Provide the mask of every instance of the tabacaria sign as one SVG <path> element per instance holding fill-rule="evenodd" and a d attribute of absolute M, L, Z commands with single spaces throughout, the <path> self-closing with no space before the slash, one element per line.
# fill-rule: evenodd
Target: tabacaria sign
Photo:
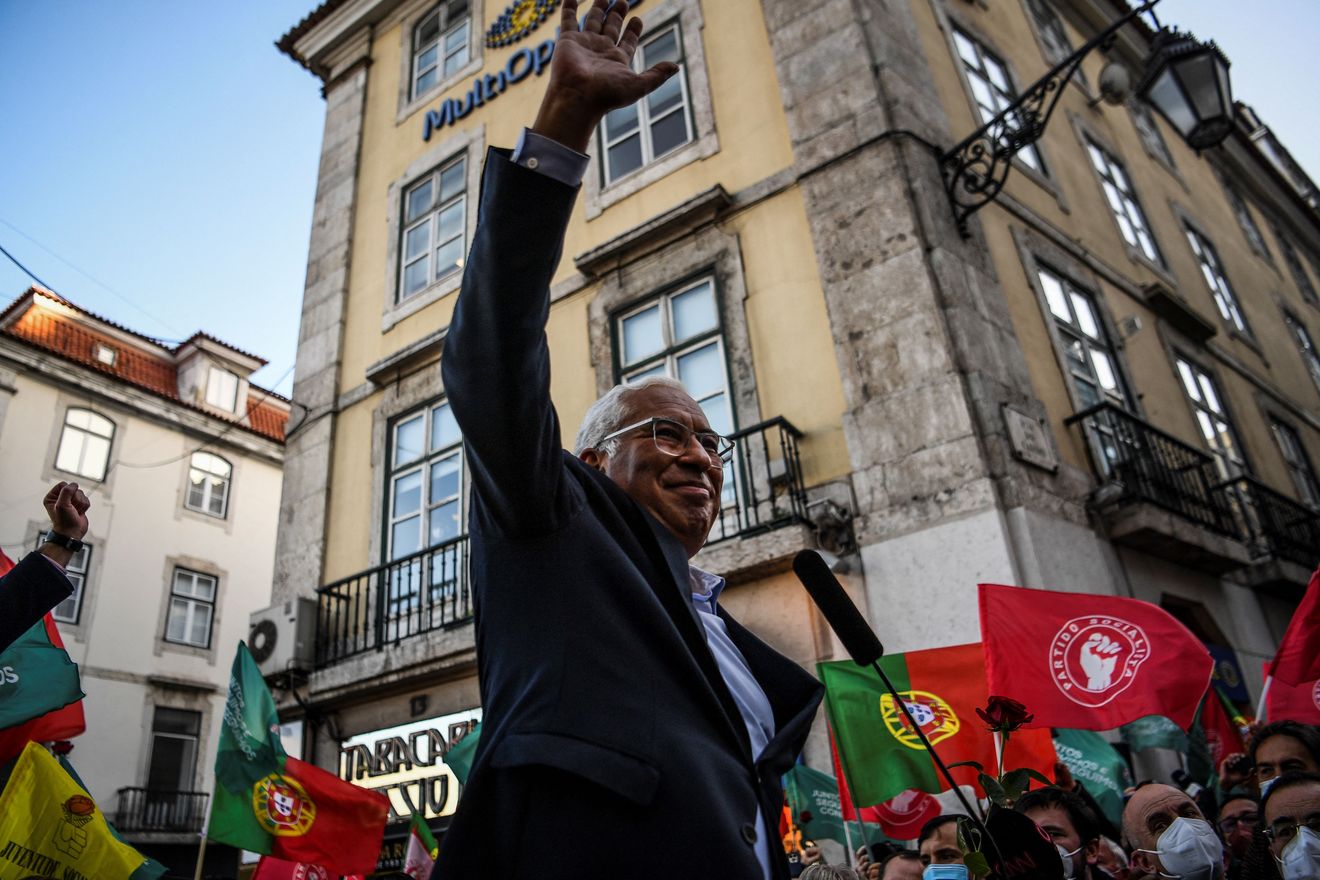
<path fill-rule="evenodd" d="M 437 130 L 455 124 L 466 117 L 475 109 L 483 106 L 501 95 L 508 87 L 524 81 L 533 75 L 539 77 L 548 70 L 555 48 L 556 38 L 549 38 L 533 47 L 520 48 L 510 56 L 503 69 L 477 77 L 462 99 L 444 98 L 437 107 L 428 110 L 423 121 L 423 140 L 428 142 Z M 632 10 L 641 4 L 642 0 L 637 0 L 629 5 Z"/>
<path fill-rule="evenodd" d="M 444 757 L 482 718 L 482 709 L 475 709 L 408 723 L 355 736 L 345 740 L 341 748 L 339 776 L 345 781 L 384 793 L 390 801 L 390 821 L 407 820 L 414 811 L 429 820 L 450 815 L 456 811 L 459 795 L 459 784 L 451 769 L 444 762 Z"/>

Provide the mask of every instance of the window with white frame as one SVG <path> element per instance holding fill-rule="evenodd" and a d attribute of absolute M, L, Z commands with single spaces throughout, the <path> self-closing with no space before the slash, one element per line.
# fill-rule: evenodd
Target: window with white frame
<path fill-rule="evenodd" d="M 217 577 L 181 568 L 175 568 L 173 575 L 165 638 L 167 642 L 204 648 L 209 647 L 217 592 Z"/>
<path fill-rule="evenodd" d="M 1320 509 L 1320 485 L 1300 437 L 1292 426 L 1276 418 L 1271 417 L 1271 428 L 1300 499 L 1308 506 L 1314 509 Z"/>
<path fill-rule="evenodd" d="M 609 112 L 600 126 L 604 181 L 607 185 L 653 162 L 693 139 L 693 127 L 679 24 L 675 22 L 655 31 L 643 40 L 634 56 L 633 64 L 636 71 L 644 70 L 661 61 L 669 61 L 679 65 L 679 71 L 657 89 L 636 103 Z"/>
<path fill-rule="evenodd" d="M 1304 299 L 1313 305 L 1320 305 L 1320 300 L 1295 248 L 1290 239 L 1286 236 L 1276 226 L 1275 235 L 1280 247 L 1281 252 L 1298 289 Z"/>
<path fill-rule="evenodd" d="M 75 624 L 79 621 L 92 549 L 89 544 L 84 543 L 83 547 L 74 555 L 65 567 L 65 575 L 73 587 L 74 592 L 53 609 L 52 613 L 55 620 L 65 623 Z M 36 541 L 34 549 L 39 549 L 42 542 L 40 535 Z"/>
<path fill-rule="evenodd" d="M 1137 131 L 1147 151 L 1171 168 L 1174 166 L 1173 158 L 1152 113 L 1148 104 L 1140 99 L 1129 100 L 1129 108 Z"/>
<path fill-rule="evenodd" d="M 1245 200 L 1237 190 L 1225 180 L 1221 180 L 1226 196 L 1247 240 L 1251 246 L 1261 254 L 1268 257 L 1270 252 L 1260 228 L 1256 223 Z"/>
<path fill-rule="evenodd" d="M 239 380 L 237 375 L 222 368 L 211 366 L 208 373 L 205 401 L 208 405 L 234 413 L 237 409 L 237 396 Z"/>
<path fill-rule="evenodd" d="M 1212 243 L 1189 225 L 1185 229 L 1190 246 L 1197 259 L 1202 275 L 1222 317 L 1229 322 L 1238 330 L 1247 334 L 1251 332 L 1243 314 L 1239 303 L 1223 271 L 1222 263 Z"/>
<path fill-rule="evenodd" d="M 1293 337 L 1304 363 L 1316 386 L 1320 391 L 1320 352 L 1317 352 L 1314 342 L 1307 329 L 1300 319 L 1294 313 L 1284 310 L 1284 319 L 1290 333 Z"/>
<path fill-rule="evenodd" d="M 188 476 L 188 486 L 185 506 L 189 509 L 221 518 L 226 517 L 232 472 L 232 467 L 228 461 L 211 453 L 200 451 L 191 455 Z"/>
<path fill-rule="evenodd" d="M 1221 477 L 1229 479 L 1246 474 L 1248 470 L 1239 436 L 1231 421 L 1216 381 L 1208 372 L 1186 357 L 1179 355 L 1175 358 L 1177 369 L 1204 440 L 1215 461 Z"/>
<path fill-rule="evenodd" d="M 1083 409 L 1107 402 L 1129 411 L 1133 409 L 1131 396 L 1120 373 L 1115 352 L 1092 295 L 1061 275 L 1042 267 L 1037 274 L 1059 336 L 1070 382 Z"/>
<path fill-rule="evenodd" d="M 151 752 L 148 768 L 145 810 L 146 818 L 159 823 L 160 827 L 172 827 L 172 821 L 185 817 L 192 803 L 179 795 L 190 792 L 194 788 L 201 723 L 201 713 L 158 706 L 154 710 Z"/>
<path fill-rule="evenodd" d="M 99 481 L 105 478 L 115 425 L 108 419 L 84 408 L 70 408 L 66 413 L 54 467 L 60 470 Z"/>
<path fill-rule="evenodd" d="M 466 65 L 470 57 L 471 21 L 468 0 L 451 0 L 440 4 L 414 26 L 412 41 L 412 62 L 410 99 L 417 99 L 441 82 L 450 78 Z"/>
<path fill-rule="evenodd" d="M 397 301 L 402 301 L 461 269 L 466 251 L 466 161 L 464 155 L 460 155 L 425 175 L 406 189 L 403 200 L 403 221 L 399 251 L 400 261 Z"/>
<path fill-rule="evenodd" d="M 463 528 L 463 463 L 460 430 L 447 401 L 439 401 L 407 414 L 393 423 L 388 484 L 387 558 L 392 561 L 407 557 L 427 548 L 436 548 L 461 536 Z M 451 594 L 457 583 L 461 561 L 456 551 L 441 553 L 394 572 L 389 585 L 389 615 L 392 619 L 408 613 L 422 601 L 421 588 L 424 582 L 428 588 L 427 599 L 433 607 L 438 599 Z"/>
<path fill-rule="evenodd" d="M 1150 262 L 1163 266 L 1163 261 L 1146 218 L 1123 166 L 1116 158 L 1092 141 L 1088 140 L 1087 147 L 1089 156 L 1100 179 L 1106 198 L 1124 239 L 1131 247 L 1138 249 Z"/>
<path fill-rule="evenodd" d="M 960 29 L 953 28 L 953 38 L 980 120 L 984 125 L 1017 100 L 1018 96 L 1013 86 L 1006 66 L 1000 59 L 973 37 Z M 1039 153 L 1034 145 L 1027 145 L 1018 150 L 1014 157 L 1033 170 L 1044 173 L 1043 164 Z"/>

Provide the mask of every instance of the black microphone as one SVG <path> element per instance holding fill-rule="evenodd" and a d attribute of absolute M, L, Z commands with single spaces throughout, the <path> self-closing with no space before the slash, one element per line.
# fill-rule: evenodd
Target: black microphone
<path fill-rule="evenodd" d="M 854 661 L 860 666 L 870 666 L 884 654 L 883 646 L 818 552 L 803 549 L 794 557 L 793 570 Z"/>

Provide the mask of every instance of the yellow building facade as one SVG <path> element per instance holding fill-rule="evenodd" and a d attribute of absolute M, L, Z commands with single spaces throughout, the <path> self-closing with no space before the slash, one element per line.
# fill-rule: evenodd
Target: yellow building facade
<path fill-rule="evenodd" d="M 1319 548 L 1320 360 L 1312 342 L 1320 332 L 1320 228 L 1313 187 L 1245 106 L 1226 144 L 1198 156 L 1140 104 L 1102 101 L 1102 69 L 1112 61 L 1138 74 L 1151 34 L 1136 23 L 1082 65 L 1039 144 L 1019 153 L 1004 192 L 959 235 L 937 157 L 1126 9 L 1121 0 L 916 0 L 885 6 L 837 0 L 645 0 L 642 58 L 681 64 L 669 88 L 601 125 L 555 277 L 549 323 L 553 397 L 566 433 L 615 382 L 660 371 L 684 381 L 718 428 L 738 438 L 724 516 L 696 563 L 730 578 L 724 601 L 750 628 L 805 666 L 844 656 L 787 568 L 797 549 L 823 547 L 892 652 L 979 641 L 974 588 L 979 581 L 1140 597 L 1166 606 L 1211 645 L 1252 699 Z M 307 721 L 304 746 L 318 763 L 390 791 L 398 813 L 422 806 L 442 829 L 458 789 L 435 749 L 403 752 L 397 743 L 456 741 L 479 709 L 465 560 L 466 484 L 459 437 L 446 408 L 438 367 L 476 212 L 485 149 L 512 146 L 534 115 L 545 85 L 558 11 L 555 0 L 326 0 L 277 44 L 322 81 L 327 110 L 303 313 L 286 463 L 275 599 L 309 599 L 317 619 L 316 658 L 286 681 L 300 696 L 285 709 Z M 829 766 L 821 729 L 807 746 L 808 763 Z"/>

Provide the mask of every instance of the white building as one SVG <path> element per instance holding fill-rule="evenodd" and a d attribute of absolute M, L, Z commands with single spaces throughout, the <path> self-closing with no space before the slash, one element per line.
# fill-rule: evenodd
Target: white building
<path fill-rule="evenodd" d="M 212 768 L 234 645 L 247 635 L 250 612 L 269 605 L 289 401 L 248 381 L 265 362 L 200 332 L 171 348 L 83 310 L 36 286 L 0 312 L 0 546 L 14 560 L 32 550 L 46 525 L 41 498 L 57 480 L 76 480 L 92 499 L 87 547 L 69 567 L 77 592 L 54 612 L 70 656 L 80 665 L 87 727 L 70 756 L 90 789 L 132 843 L 173 869 L 190 873 L 213 779 Z M 219 847 L 210 873 L 222 873 L 235 854 Z"/>

